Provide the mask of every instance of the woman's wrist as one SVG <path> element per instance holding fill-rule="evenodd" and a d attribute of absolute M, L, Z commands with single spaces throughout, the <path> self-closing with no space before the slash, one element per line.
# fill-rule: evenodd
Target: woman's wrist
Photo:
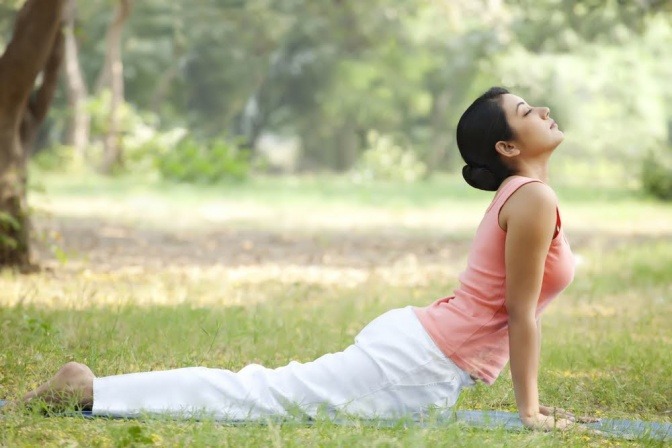
<path fill-rule="evenodd" d="M 536 417 L 536 416 L 540 414 L 538 406 L 536 409 L 527 407 L 525 408 L 519 409 L 519 416 L 521 419 L 528 419 Z"/>
<path fill-rule="evenodd" d="M 527 397 L 527 399 L 520 400 L 517 404 L 518 404 L 518 413 L 521 419 L 528 418 L 526 419 L 535 418 L 540 414 L 540 406 L 538 398 L 536 393 L 531 393 Z M 534 388 L 534 392 L 536 392 L 536 388 Z"/>

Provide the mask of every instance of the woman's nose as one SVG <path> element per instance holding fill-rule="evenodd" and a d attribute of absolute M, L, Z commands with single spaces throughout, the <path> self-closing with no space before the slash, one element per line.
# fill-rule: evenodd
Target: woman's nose
<path fill-rule="evenodd" d="M 542 107 L 542 117 L 544 118 L 548 118 L 550 115 L 550 108 L 546 107 Z"/>

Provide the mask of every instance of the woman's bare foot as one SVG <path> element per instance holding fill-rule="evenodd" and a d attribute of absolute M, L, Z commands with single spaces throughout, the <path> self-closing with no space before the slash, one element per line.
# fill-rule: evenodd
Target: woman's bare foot
<path fill-rule="evenodd" d="M 69 362 L 62 367 L 52 378 L 34 390 L 25 395 L 23 399 L 24 404 L 30 404 L 38 401 L 45 404 L 50 408 L 61 408 L 70 405 L 82 409 L 91 409 L 93 402 L 93 380 L 95 377 L 92 371 L 86 365 L 74 362 Z"/>

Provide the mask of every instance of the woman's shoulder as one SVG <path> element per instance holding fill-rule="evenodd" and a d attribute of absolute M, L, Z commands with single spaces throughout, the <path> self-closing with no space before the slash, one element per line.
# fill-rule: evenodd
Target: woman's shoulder
<path fill-rule="evenodd" d="M 516 199 L 525 202 L 531 201 L 533 203 L 552 203 L 557 205 L 557 197 L 554 190 L 546 183 L 538 179 L 521 176 L 511 176 L 504 181 L 499 192 L 504 194 L 506 200 Z"/>
<path fill-rule="evenodd" d="M 509 181 L 514 183 L 510 185 L 509 195 L 505 200 L 500 209 L 500 225 L 504 221 L 508 221 L 508 218 L 514 215 L 520 217 L 522 222 L 541 221 L 555 219 L 558 200 L 555 192 L 549 185 L 537 179 L 518 177 Z"/>
<path fill-rule="evenodd" d="M 512 194 L 511 196 L 517 195 L 522 199 L 523 199 L 535 202 L 549 202 L 557 204 L 557 197 L 555 191 L 547 184 L 537 179 L 526 178 L 520 185 Z"/>

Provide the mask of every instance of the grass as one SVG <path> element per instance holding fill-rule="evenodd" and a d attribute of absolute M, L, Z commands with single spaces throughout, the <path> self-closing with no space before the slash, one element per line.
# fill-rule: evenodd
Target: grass
<path fill-rule="evenodd" d="M 356 236 L 381 240 L 377 265 L 365 268 L 315 257 L 317 261 L 292 267 L 281 262 L 271 270 L 265 257 L 254 263 L 231 262 L 203 264 L 196 253 L 184 263 L 143 263 L 143 248 L 134 266 L 102 266 L 70 252 L 67 242 L 60 242 L 66 255 L 39 274 L 24 277 L 5 271 L 0 277 L 0 396 L 11 398 L 36 385 L 68 360 L 84 361 L 99 375 L 197 365 L 238 369 L 251 362 L 277 367 L 291 360 L 305 361 L 345 347 L 368 321 L 388 309 L 409 304 L 421 305 L 451 293 L 464 262 L 464 250 L 490 196 L 464 189 L 452 178 L 411 186 L 389 185 L 353 186 L 342 179 L 260 179 L 248 184 L 204 188 L 150 184 L 131 177 L 114 183 L 91 179 L 43 177 L 44 191 L 31 194 L 39 229 L 59 228 L 69 222 L 91 222 L 94 229 L 103 223 L 153 229 L 172 235 L 187 235 L 186 252 L 207 243 L 211 228 L 243 233 L 268 252 L 278 249 L 276 235 L 303 236 L 307 232 L 324 247 L 363 256 L 358 246 L 345 244 Z M 559 191 L 567 234 L 581 260 L 574 283 L 546 312 L 540 384 L 542 401 L 582 413 L 615 418 L 632 418 L 670 422 L 672 406 L 672 328 L 669 324 L 672 308 L 672 207 L 641 199 L 635 191 L 585 189 L 587 196 L 574 187 Z M 444 428 L 339 426 L 321 420 L 311 427 L 269 424 L 234 427 L 206 422 L 84 420 L 13 412 L 0 418 L 0 446 L 375 446 L 542 447 L 665 446 L 661 441 L 608 439 L 579 433 L 514 433 L 449 426 Z M 459 406 L 465 409 L 516 409 L 507 370 L 492 387 L 479 386 L 463 394 Z M 454 248 L 439 271 L 418 252 L 415 261 L 386 260 L 383 254 L 401 240 L 408 240 L 408 251 L 435 238 Z M 115 245 L 105 255 L 115 258 Z"/>
<path fill-rule="evenodd" d="M 127 199 L 131 194 L 147 194 L 164 200 L 168 192 L 173 205 L 185 202 L 192 203 L 215 199 L 220 200 L 234 199 L 245 202 L 303 205 L 333 203 L 350 206 L 371 206 L 392 208 L 437 206 L 446 201 L 453 202 L 471 203 L 475 200 L 489 201 L 490 193 L 471 188 L 460 178 L 453 175 L 437 174 L 427 181 L 409 184 L 390 182 L 356 183 L 344 176 L 329 174 L 275 177 L 255 177 L 244 183 L 228 183 L 209 185 L 175 184 L 136 175 L 130 175 L 111 178 L 104 178 L 91 174 L 68 176 L 51 173 L 35 172 L 31 177 L 31 189 L 36 193 L 48 192 L 56 198 L 75 197 Z M 573 202 L 602 201 L 618 202 L 645 201 L 640 192 L 632 187 L 618 185 L 597 187 L 579 186 L 572 184 L 564 184 L 556 186 L 564 200 Z"/>

